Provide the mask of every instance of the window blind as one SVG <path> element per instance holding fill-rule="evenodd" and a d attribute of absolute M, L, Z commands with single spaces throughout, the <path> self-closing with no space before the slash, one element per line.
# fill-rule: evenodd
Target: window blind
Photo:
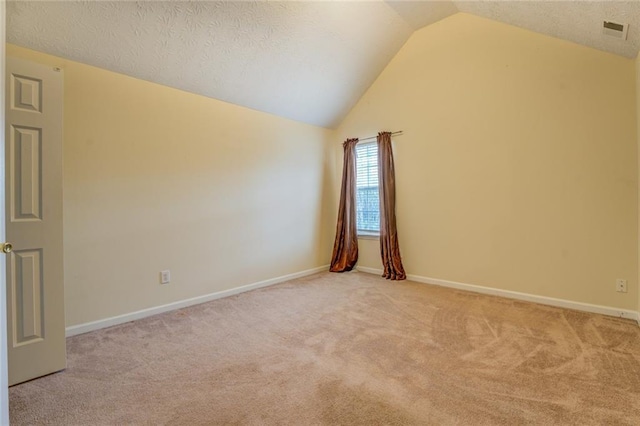
<path fill-rule="evenodd" d="M 380 228 L 379 219 L 378 164 L 378 149 L 376 141 L 367 143 L 360 143 L 356 145 L 356 171 L 357 175 L 356 180 L 357 227 L 358 231 L 374 232 L 378 233 Z"/>

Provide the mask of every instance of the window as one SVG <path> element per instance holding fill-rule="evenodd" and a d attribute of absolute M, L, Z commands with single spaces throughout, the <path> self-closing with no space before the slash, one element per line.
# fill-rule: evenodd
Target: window
<path fill-rule="evenodd" d="M 380 224 L 378 183 L 378 151 L 377 142 L 371 142 L 369 143 L 360 143 L 356 145 L 356 194 L 357 230 L 359 235 L 373 234 L 375 235 L 379 234 Z"/>

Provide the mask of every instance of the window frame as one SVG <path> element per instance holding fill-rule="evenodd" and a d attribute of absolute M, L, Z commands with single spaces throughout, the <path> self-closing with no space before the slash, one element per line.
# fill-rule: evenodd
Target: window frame
<path fill-rule="evenodd" d="M 358 142 L 356 145 L 356 153 L 355 157 L 356 163 L 356 214 L 357 215 L 358 208 L 358 165 L 358 156 L 357 154 L 358 146 L 375 145 L 376 147 L 376 163 L 377 173 L 379 173 L 379 167 L 377 151 L 377 141 L 373 141 L 371 142 L 368 141 L 364 142 Z M 379 239 L 380 233 L 379 225 L 380 224 L 378 219 L 378 231 L 359 229 L 359 223 L 356 217 L 356 227 L 357 237 L 360 239 Z M 379 184 L 379 179 L 377 183 L 378 191 L 378 215 L 380 211 Z"/>

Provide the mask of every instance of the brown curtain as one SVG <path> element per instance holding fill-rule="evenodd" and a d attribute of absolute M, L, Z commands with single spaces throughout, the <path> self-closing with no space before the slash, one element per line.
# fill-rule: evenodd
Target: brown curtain
<path fill-rule="evenodd" d="M 380 215 L 380 239 L 381 253 L 384 272 L 383 277 L 393 280 L 403 280 L 407 278 L 402 264 L 397 234 L 395 208 L 395 174 L 390 132 L 380 132 L 377 137 L 378 149 L 379 181 Z"/>
<path fill-rule="evenodd" d="M 356 168 L 355 149 L 358 139 L 346 139 L 343 145 L 344 149 L 344 155 L 343 172 L 341 192 L 335 240 L 331 262 L 330 271 L 335 272 L 343 272 L 352 270 L 358 259 L 358 248 L 356 218 Z"/>

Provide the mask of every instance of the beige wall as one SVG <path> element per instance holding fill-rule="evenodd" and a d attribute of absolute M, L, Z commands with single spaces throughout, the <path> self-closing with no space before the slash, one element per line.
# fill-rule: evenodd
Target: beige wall
<path fill-rule="evenodd" d="M 296 122 L 9 45 L 7 54 L 63 68 L 65 81 L 64 148 L 65 303 L 68 326 L 106 318 L 309 269 L 329 263 L 328 231 L 322 228 L 322 192 L 325 176 L 328 130 Z M 171 269 L 172 281 L 170 285 L 159 285 L 159 270 Z"/>
<path fill-rule="evenodd" d="M 634 61 L 474 16 L 458 14 L 416 32 L 346 118 L 334 135 L 337 161 L 341 163 L 341 149 L 337 143 L 348 136 L 369 136 L 380 130 L 405 130 L 395 141 L 399 238 L 405 267 L 410 274 L 613 307 L 636 310 L 638 302 L 638 170 L 635 119 Z M 378 240 L 360 240 L 360 266 L 380 268 Z M 628 294 L 615 292 L 615 278 L 628 279 Z M 340 178 L 338 169 L 334 183 L 336 188 Z"/>

